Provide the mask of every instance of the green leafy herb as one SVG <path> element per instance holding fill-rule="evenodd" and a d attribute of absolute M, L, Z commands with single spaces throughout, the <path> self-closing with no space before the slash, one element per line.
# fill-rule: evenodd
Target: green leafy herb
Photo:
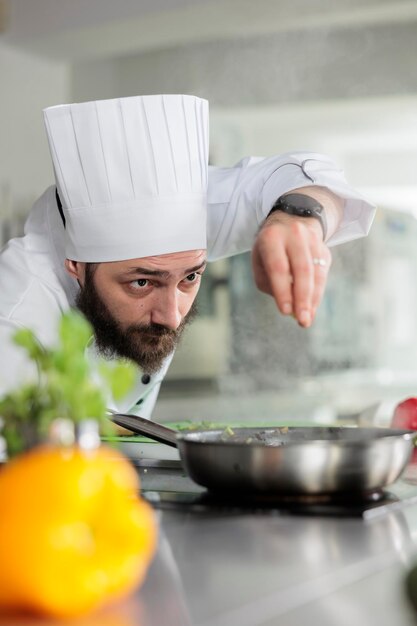
<path fill-rule="evenodd" d="M 75 423 L 88 418 L 95 418 L 101 423 L 103 432 L 111 434 L 113 425 L 106 417 L 106 401 L 105 396 L 85 355 L 85 349 L 92 336 L 92 328 L 86 319 L 77 311 L 71 310 L 62 315 L 59 325 L 59 333 L 57 345 L 52 348 L 44 348 L 31 329 L 23 329 L 16 332 L 13 339 L 16 344 L 24 349 L 29 357 L 36 365 L 40 377 L 37 383 L 28 383 L 4 396 L 0 401 L 0 415 L 3 421 L 3 433 L 7 441 L 9 455 L 13 455 L 45 438 L 52 421 L 57 418 L 69 418 Z M 127 362 L 112 362 L 102 361 L 99 366 L 99 372 L 108 384 L 115 399 L 120 399 L 132 386 L 135 375 L 134 365 Z"/>

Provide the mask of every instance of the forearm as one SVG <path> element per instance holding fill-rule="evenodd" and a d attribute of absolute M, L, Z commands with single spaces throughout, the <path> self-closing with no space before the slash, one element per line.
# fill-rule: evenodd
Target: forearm
<path fill-rule="evenodd" d="M 276 201 L 281 195 L 289 193 L 305 193 L 315 198 L 325 206 L 328 230 L 326 238 L 329 246 L 363 236 L 368 232 L 375 212 L 375 208 L 348 185 L 341 170 L 327 157 L 309 153 L 297 153 L 262 159 L 246 159 L 234 168 L 210 168 L 209 175 L 208 214 L 208 255 L 210 260 L 239 253 L 250 249 L 256 234 Z"/>

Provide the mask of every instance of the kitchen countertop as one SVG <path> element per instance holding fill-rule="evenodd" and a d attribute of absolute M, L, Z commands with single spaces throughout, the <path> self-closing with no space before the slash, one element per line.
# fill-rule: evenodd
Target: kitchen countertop
<path fill-rule="evenodd" d="M 377 516 L 373 519 L 282 515 L 275 511 L 235 512 L 172 510 L 159 510 L 161 537 L 159 552 L 139 596 L 147 610 L 146 619 L 141 625 L 176 626 L 249 626 L 281 624 L 287 626 L 302 626 L 306 624 L 372 626 L 416 626 L 417 619 L 404 594 L 404 575 L 417 556 L 417 504 Z M 170 491 L 194 489 L 193 484 L 178 470 L 140 467 L 142 489 L 157 492 L 161 488 Z M 403 482 L 395 485 L 393 491 L 417 495 L 417 486 Z"/>
<path fill-rule="evenodd" d="M 72 626 L 301 626 L 310 625 L 337 626 L 417 626 L 417 617 L 404 595 L 404 577 L 407 570 L 417 559 L 417 504 L 410 504 L 398 510 L 392 510 L 366 521 L 359 517 L 345 517 L 289 515 L 275 510 L 200 510 L 156 508 L 160 528 L 159 547 L 144 584 L 131 599 L 114 608 L 68 624 Z M 159 492 L 195 492 L 197 488 L 185 475 L 178 463 L 141 462 L 138 468 L 144 493 L 148 499 L 157 501 Z M 61 626 L 62 622 L 27 619 L 0 621 L 1 626 Z M 393 493 L 417 496 L 417 486 L 400 480 L 393 488 Z"/>

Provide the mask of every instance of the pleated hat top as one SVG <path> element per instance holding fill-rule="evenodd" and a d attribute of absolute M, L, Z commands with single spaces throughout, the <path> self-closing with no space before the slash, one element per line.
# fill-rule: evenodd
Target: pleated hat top
<path fill-rule="evenodd" d="M 66 257 L 73 260 L 89 262 L 117 261 L 189 250 L 206 248 L 206 215 L 208 172 L 208 101 L 188 95 L 149 95 L 50 107 L 43 111 L 57 186 L 64 214 L 66 233 Z"/>

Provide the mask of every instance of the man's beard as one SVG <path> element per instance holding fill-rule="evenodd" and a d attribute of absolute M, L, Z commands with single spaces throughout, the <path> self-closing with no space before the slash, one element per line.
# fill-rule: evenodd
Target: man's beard
<path fill-rule="evenodd" d="M 177 346 L 187 324 L 194 318 L 198 310 L 194 301 L 190 310 L 176 330 L 170 329 L 158 324 L 133 324 L 123 329 L 98 294 L 94 282 L 95 265 L 86 264 L 85 281 L 76 298 L 76 305 L 92 325 L 94 332 L 96 345 L 99 353 L 106 358 L 126 358 L 132 360 L 141 367 L 144 372 L 151 374 L 160 370 L 164 360 L 172 353 Z"/>

